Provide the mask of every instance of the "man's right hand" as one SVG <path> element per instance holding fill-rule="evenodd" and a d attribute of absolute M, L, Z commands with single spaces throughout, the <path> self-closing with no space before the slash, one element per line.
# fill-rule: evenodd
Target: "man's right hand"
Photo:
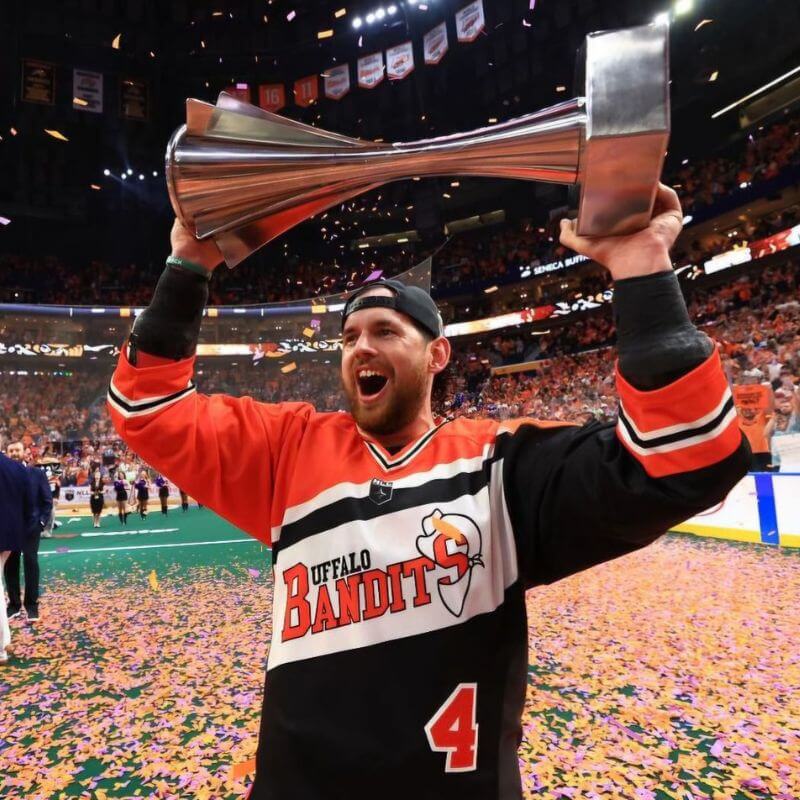
<path fill-rule="evenodd" d="M 172 251 L 172 255 L 200 265 L 211 273 L 224 260 L 221 253 L 213 239 L 199 240 L 176 217 L 170 235 Z"/>

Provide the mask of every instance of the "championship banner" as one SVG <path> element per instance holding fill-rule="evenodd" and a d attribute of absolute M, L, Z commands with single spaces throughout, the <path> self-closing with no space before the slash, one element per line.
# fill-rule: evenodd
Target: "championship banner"
<path fill-rule="evenodd" d="M 358 59 L 358 83 L 359 87 L 369 89 L 373 88 L 379 84 L 384 78 L 384 70 L 383 55 L 380 51 Z"/>
<path fill-rule="evenodd" d="M 318 99 L 318 84 L 317 75 L 313 74 L 297 80 L 294 84 L 294 94 L 295 104 L 302 107 L 308 107 Z"/>
<path fill-rule="evenodd" d="M 284 84 L 261 84 L 258 88 L 258 105 L 263 109 L 274 113 L 284 107 L 286 103 Z"/>
<path fill-rule="evenodd" d="M 21 99 L 26 102 L 54 105 L 55 95 L 55 66 L 51 63 L 30 59 L 22 59 L 22 82 Z"/>
<path fill-rule="evenodd" d="M 448 50 L 448 41 L 446 23 L 442 22 L 424 35 L 423 43 L 424 49 L 424 62 L 428 65 L 434 65 L 439 63 Z"/>
<path fill-rule="evenodd" d="M 145 121 L 149 118 L 149 103 L 147 83 L 143 80 L 126 78 L 120 81 L 120 116 L 125 119 Z"/>
<path fill-rule="evenodd" d="M 474 41 L 480 33 L 484 30 L 485 24 L 485 20 L 482 0 L 476 0 L 464 7 L 456 13 L 455 17 L 457 36 L 459 42 L 466 43 Z"/>
<path fill-rule="evenodd" d="M 73 109 L 100 114 L 103 112 L 103 74 L 75 68 L 73 72 L 73 98 L 72 105 Z"/>
<path fill-rule="evenodd" d="M 238 83 L 234 85 L 226 87 L 224 91 L 239 100 L 246 103 L 250 104 L 250 88 L 248 83 Z"/>
<path fill-rule="evenodd" d="M 389 80 L 396 80 L 403 79 L 414 70 L 414 60 L 412 42 L 408 41 L 391 48 L 386 51 L 386 69 Z"/>
<path fill-rule="evenodd" d="M 349 64 L 344 64 L 329 68 L 324 72 L 324 89 L 325 97 L 329 99 L 339 100 L 347 94 L 351 88 L 350 81 Z"/>

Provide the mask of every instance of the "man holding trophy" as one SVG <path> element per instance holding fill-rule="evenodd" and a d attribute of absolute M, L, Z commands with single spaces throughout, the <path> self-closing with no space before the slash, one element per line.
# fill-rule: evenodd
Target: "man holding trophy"
<path fill-rule="evenodd" d="M 180 214 L 171 231 L 171 254 L 148 308 L 137 318 L 109 388 L 109 407 L 119 433 L 148 463 L 234 524 L 273 547 L 273 625 L 252 800 L 343 798 L 518 800 L 523 796 L 517 755 L 529 664 L 525 592 L 647 545 L 675 524 L 722 500 L 747 469 L 750 454 L 737 425 L 732 398 L 713 343 L 691 324 L 668 254 L 682 226 L 682 212 L 675 192 L 651 179 L 642 205 L 643 174 L 627 174 L 605 190 L 592 166 L 617 132 L 607 132 L 593 152 L 593 129 L 577 137 L 583 193 L 578 221 L 562 221 L 561 243 L 606 266 L 615 282 L 614 306 L 618 337 L 619 422 L 578 426 L 525 419 L 505 421 L 436 418 L 431 402 L 432 379 L 447 366 L 451 351 L 435 303 L 424 290 L 389 279 L 366 284 L 351 294 L 343 309 L 341 378 L 351 413 L 319 413 L 307 403 L 264 404 L 247 397 L 203 396 L 193 382 L 194 355 L 210 279 L 223 257 L 231 263 L 296 220 L 347 192 L 347 163 L 355 146 L 335 136 L 325 159 L 318 145 L 304 143 L 325 166 L 334 187 L 288 207 L 284 197 L 267 220 L 240 216 L 235 226 L 202 232 L 203 224 L 221 226 L 220 217 L 186 199 L 180 182 L 204 180 L 190 170 L 172 179 L 171 190 Z M 479 152 L 468 174 L 492 174 L 493 147 L 505 148 L 518 130 L 536 138 L 542 130 L 509 123 L 507 141 L 492 145 L 491 134 L 458 135 L 459 153 Z M 408 162 L 412 175 L 437 159 L 423 142 L 386 151 L 360 149 L 360 158 Z M 207 144 L 232 127 L 221 102 L 219 114 L 206 116 Z M 269 124 L 271 142 L 279 121 L 239 108 L 242 125 Z M 534 127 L 547 123 L 550 137 L 555 114 L 537 113 Z M 603 58 L 589 55 L 587 86 Z M 636 56 L 656 46 L 647 30 Z M 446 141 L 430 144 L 446 160 Z M 658 140 L 657 165 L 663 157 L 663 138 Z M 575 104 L 567 128 L 583 106 Z"/>

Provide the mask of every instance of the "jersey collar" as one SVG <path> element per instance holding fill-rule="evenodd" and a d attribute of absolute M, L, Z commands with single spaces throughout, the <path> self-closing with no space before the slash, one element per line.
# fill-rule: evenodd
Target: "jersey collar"
<path fill-rule="evenodd" d="M 368 439 L 360 432 L 365 446 L 374 459 L 385 472 L 390 472 L 408 465 L 428 444 L 437 432 L 446 424 L 451 421 L 451 418 L 445 418 L 414 441 L 405 446 L 402 450 L 392 455 L 387 450 L 377 443 Z"/>

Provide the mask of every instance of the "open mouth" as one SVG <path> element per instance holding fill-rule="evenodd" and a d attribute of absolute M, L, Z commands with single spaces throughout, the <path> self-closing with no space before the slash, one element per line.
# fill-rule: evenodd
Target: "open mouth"
<path fill-rule="evenodd" d="M 388 382 L 387 377 L 372 370 L 362 370 L 357 377 L 357 382 L 360 394 L 362 399 L 369 400 L 376 399 L 384 389 Z"/>

